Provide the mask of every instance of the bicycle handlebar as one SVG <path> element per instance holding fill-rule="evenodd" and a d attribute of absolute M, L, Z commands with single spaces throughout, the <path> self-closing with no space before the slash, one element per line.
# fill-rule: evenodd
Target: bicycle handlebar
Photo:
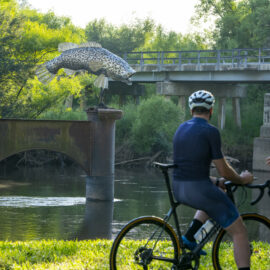
<path fill-rule="evenodd" d="M 236 184 L 230 181 L 226 181 L 225 183 L 226 189 L 231 190 L 233 192 L 237 189 L 233 190 L 232 189 L 231 187 L 236 187 L 241 186 L 252 189 L 259 189 L 260 192 L 257 198 L 251 202 L 251 205 L 253 205 L 259 202 L 262 198 L 264 196 L 264 192 L 267 187 L 268 189 L 268 194 L 270 197 L 270 180 L 267 180 L 265 183 L 261 184 L 245 184 L 247 185 Z"/>
<path fill-rule="evenodd" d="M 245 184 L 247 185 L 237 184 L 230 181 L 227 181 L 224 183 L 228 192 L 228 193 L 232 193 L 236 190 L 238 186 L 240 186 L 253 189 L 259 189 L 260 191 L 259 195 L 256 199 L 251 202 L 251 205 L 253 205 L 257 203 L 261 200 L 264 195 L 264 192 L 267 187 L 268 189 L 268 194 L 270 197 L 270 180 L 268 180 L 263 184 L 256 184 L 258 185 L 252 184 Z M 177 165 L 175 164 L 166 164 L 157 162 L 153 162 L 154 167 L 160 168 L 163 173 L 167 174 L 168 169 L 177 167 Z"/>

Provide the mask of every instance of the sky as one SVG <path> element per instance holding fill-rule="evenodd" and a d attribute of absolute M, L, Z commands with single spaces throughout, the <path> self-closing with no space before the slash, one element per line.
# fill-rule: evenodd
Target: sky
<path fill-rule="evenodd" d="M 154 19 L 156 24 L 160 24 L 168 31 L 173 31 L 185 34 L 193 30 L 189 20 L 194 13 L 194 7 L 198 0 L 136 0 L 132 1 L 126 0 L 75 0 L 71 1 L 65 0 L 27 0 L 31 7 L 40 11 L 41 12 L 46 12 L 51 10 L 58 16 L 65 16 L 70 17 L 73 23 L 74 24 L 83 28 L 87 25 L 87 23 L 95 19 L 105 18 L 107 22 L 111 23 L 115 25 L 127 24 L 134 21 L 136 18 L 143 19 L 148 17 Z"/>

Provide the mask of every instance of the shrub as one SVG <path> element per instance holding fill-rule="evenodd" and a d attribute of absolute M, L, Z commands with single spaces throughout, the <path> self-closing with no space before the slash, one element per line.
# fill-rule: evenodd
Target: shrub
<path fill-rule="evenodd" d="M 184 112 L 176 105 L 171 101 L 163 97 L 159 96 L 153 96 L 148 99 L 143 101 L 137 108 L 137 116 L 133 124 L 132 129 L 132 137 L 131 135 L 132 144 L 134 148 L 138 154 L 149 154 L 154 153 L 158 151 L 162 151 L 167 152 L 171 150 L 173 136 L 177 127 L 178 127 L 179 123 L 183 121 L 184 117 Z"/>
<path fill-rule="evenodd" d="M 137 106 L 134 104 L 130 103 L 121 107 L 121 109 L 123 112 L 123 116 L 121 120 L 116 121 L 116 145 L 121 145 L 130 141 L 132 130 L 132 126 L 137 116 Z"/>

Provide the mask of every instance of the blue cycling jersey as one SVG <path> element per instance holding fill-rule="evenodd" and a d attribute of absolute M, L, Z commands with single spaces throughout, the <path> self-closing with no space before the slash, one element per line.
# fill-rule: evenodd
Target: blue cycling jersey
<path fill-rule="evenodd" d="M 220 134 L 217 128 L 209 124 L 207 120 L 198 117 L 194 117 L 190 120 L 185 122 L 179 126 L 174 136 L 173 144 L 174 150 L 174 163 L 178 165 L 176 169 L 174 169 L 174 176 L 175 180 L 209 180 L 210 166 L 212 159 L 219 159 L 224 157 L 221 151 L 221 143 Z"/>
<path fill-rule="evenodd" d="M 175 199 L 179 202 L 197 209 L 201 209 L 217 222 L 224 228 L 230 226 L 239 216 L 237 209 L 228 196 L 212 183 L 209 176 L 210 172 L 210 165 L 212 160 L 223 158 L 223 155 L 221 151 L 221 143 L 220 134 L 217 128 L 209 124 L 207 120 L 198 117 L 194 117 L 180 125 L 175 134 L 173 143 L 174 149 L 174 163 L 178 165 L 178 167 L 174 169 L 173 178 L 173 191 Z"/>

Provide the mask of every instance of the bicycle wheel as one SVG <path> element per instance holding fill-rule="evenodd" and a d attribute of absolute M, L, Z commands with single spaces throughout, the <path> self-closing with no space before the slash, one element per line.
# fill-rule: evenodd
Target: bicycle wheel
<path fill-rule="evenodd" d="M 144 216 L 133 220 L 122 229 L 114 241 L 111 251 L 110 258 L 110 269 L 113 270 L 157 269 L 171 269 L 174 263 L 176 263 L 180 252 L 179 242 L 176 234 L 172 227 L 161 219 L 156 217 Z"/>
<path fill-rule="evenodd" d="M 254 213 L 249 213 L 241 215 L 244 223 L 247 229 L 251 250 L 251 269 L 269 270 L 270 262 L 270 220 L 264 216 Z M 214 242 L 212 250 L 212 258 L 214 269 L 221 270 L 238 269 L 235 263 L 233 253 L 233 244 L 231 238 L 225 230 L 221 230 L 218 234 Z"/>

